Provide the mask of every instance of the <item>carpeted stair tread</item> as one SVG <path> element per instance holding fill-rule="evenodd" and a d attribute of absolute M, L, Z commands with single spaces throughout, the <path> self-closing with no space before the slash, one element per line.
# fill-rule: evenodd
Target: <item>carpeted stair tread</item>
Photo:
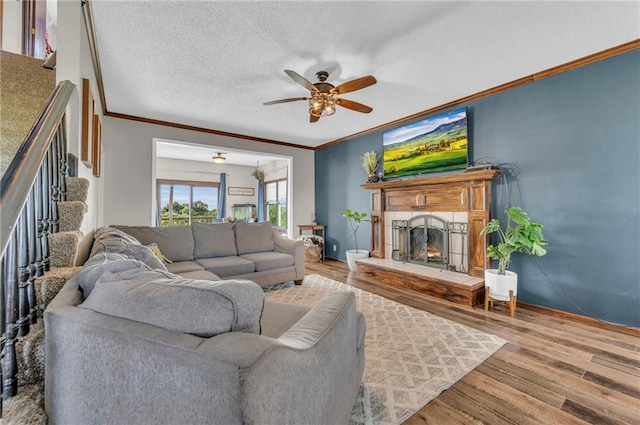
<path fill-rule="evenodd" d="M 43 110 L 56 86 L 56 71 L 42 68 L 42 60 L 1 50 L 0 55 L 0 108 L 2 115 L 0 130 L 0 176 L 3 175 Z"/>
<path fill-rule="evenodd" d="M 22 386 L 44 381 L 45 357 L 46 350 L 45 346 L 44 329 L 44 322 L 41 318 L 36 324 L 32 324 L 29 332 L 26 336 L 20 337 L 16 343 L 16 351 L 18 367 L 18 385 Z"/>
<path fill-rule="evenodd" d="M 2 424 L 21 425 L 47 425 L 47 416 L 44 407 L 44 380 L 42 382 L 21 387 L 17 395 L 7 400 L 3 401 L 3 416 L 0 421 Z"/>
<path fill-rule="evenodd" d="M 85 203 L 80 201 L 62 201 L 57 203 L 59 226 L 59 232 L 72 231 L 76 231 L 80 229 L 87 207 Z"/>
<path fill-rule="evenodd" d="M 60 268 L 53 268 L 42 276 L 36 278 L 35 283 L 36 299 L 38 307 L 38 315 L 41 319 L 43 316 L 43 312 L 51 301 L 57 294 L 66 282 L 77 274 L 81 269 L 81 267 L 62 267 Z"/>
<path fill-rule="evenodd" d="M 72 177 L 68 177 L 65 179 L 66 185 L 66 201 L 73 201 L 86 202 L 87 198 L 88 190 L 89 186 L 89 182 L 86 178 Z"/>
<path fill-rule="evenodd" d="M 76 260 L 78 255 L 79 245 L 82 237 L 82 233 L 78 231 L 64 231 L 62 232 L 54 233 L 47 235 L 49 250 L 49 261 L 51 267 L 71 267 L 75 266 Z"/>

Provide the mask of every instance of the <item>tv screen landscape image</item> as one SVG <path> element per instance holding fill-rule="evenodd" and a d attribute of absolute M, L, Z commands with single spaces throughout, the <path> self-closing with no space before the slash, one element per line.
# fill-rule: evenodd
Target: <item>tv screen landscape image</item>
<path fill-rule="evenodd" d="M 385 178 L 389 178 L 466 168 L 468 163 L 467 115 L 466 108 L 460 108 L 445 113 L 383 132 L 383 172 Z"/>

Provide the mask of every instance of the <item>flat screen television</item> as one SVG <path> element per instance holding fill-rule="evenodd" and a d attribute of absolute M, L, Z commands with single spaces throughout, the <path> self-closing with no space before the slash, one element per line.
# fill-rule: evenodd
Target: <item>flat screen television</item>
<path fill-rule="evenodd" d="M 468 164 L 467 118 L 466 109 L 464 107 L 383 132 L 383 172 L 384 178 L 391 178 L 466 168 Z"/>

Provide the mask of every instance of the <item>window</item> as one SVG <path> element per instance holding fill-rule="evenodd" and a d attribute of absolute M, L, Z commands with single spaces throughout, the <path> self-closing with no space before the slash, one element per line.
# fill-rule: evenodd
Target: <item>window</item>
<path fill-rule="evenodd" d="M 159 217 L 158 221 L 160 226 L 184 226 L 189 225 L 194 222 L 210 223 L 217 219 L 217 210 L 219 191 L 219 184 L 217 183 L 162 180 L 157 180 L 157 194 Z"/>
<path fill-rule="evenodd" d="M 267 220 L 273 225 L 287 228 L 287 180 L 285 179 L 265 182 L 265 191 L 266 213 Z"/>

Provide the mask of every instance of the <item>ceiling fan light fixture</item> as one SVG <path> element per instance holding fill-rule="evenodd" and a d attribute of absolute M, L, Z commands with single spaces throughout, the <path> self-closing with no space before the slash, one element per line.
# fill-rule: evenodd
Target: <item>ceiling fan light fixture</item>
<path fill-rule="evenodd" d="M 331 96 L 327 96 L 324 103 L 323 108 L 322 115 L 325 116 L 329 116 L 334 114 L 335 112 L 335 101 L 333 97 Z"/>
<path fill-rule="evenodd" d="M 336 96 L 362 89 L 377 83 L 377 80 L 371 75 L 360 77 L 335 86 L 327 82 L 328 72 L 324 71 L 316 72 L 319 83 L 312 83 L 304 77 L 296 72 L 291 70 L 285 70 L 285 73 L 298 84 L 306 88 L 310 93 L 310 97 L 300 97 L 288 98 L 265 102 L 263 104 L 264 106 L 303 100 L 308 100 L 308 109 L 310 116 L 309 122 L 313 123 L 318 122 L 319 118 L 333 115 L 336 111 L 336 105 L 358 112 L 365 113 L 369 113 L 373 110 L 371 107 L 349 100 L 336 97 Z"/>
<path fill-rule="evenodd" d="M 318 117 L 334 115 L 335 111 L 335 101 L 331 95 L 321 93 L 317 93 L 312 95 L 311 99 L 309 101 L 309 113 L 314 116 Z"/>
<path fill-rule="evenodd" d="M 222 156 L 222 155 L 219 151 L 216 156 L 212 157 L 213 162 L 219 164 L 221 164 L 225 162 L 226 161 L 226 157 Z"/>

